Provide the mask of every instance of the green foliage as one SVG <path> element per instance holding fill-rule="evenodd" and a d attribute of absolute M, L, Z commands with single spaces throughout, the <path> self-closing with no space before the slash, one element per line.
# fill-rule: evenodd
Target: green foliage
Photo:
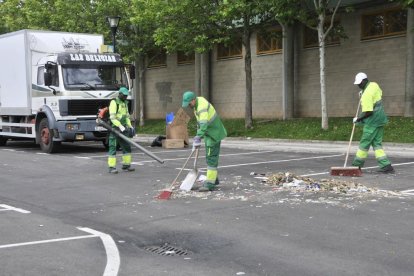
<path fill-rule="evenodd" d="M 320 123 L 320 118 L 302 118 L 300 119 L 293 119 L 284 121 L 280 120 L 254 120 L 254 129 L 244 129 L 244 119 L 234 119 L 222 120 L 225 126 L 229 137 L 247 137 L 258 138 L 281 139 L 308 140 L 349 141 L 352 128 L 352 118 L 330 118 L 329 130 L 321 130 Z M 390 117 L 390 121 L 385 127 L 385 131 L 384 142 L 407 143 L 414 143 L 414 118 Z M 146 120 L 146 126 L 138 128 L 138 133 L 144 134 L 165 135 L 165 120 Z M 194 118 L 189 122 L 188 127 L 190 136 L 194 136 L 196 132 L 196 122 Z M 362 132 L 362 127 L 357 126 L 355 130 L 353 141 L 357 141 L 361 138 Z"/>
<path fill-rule="evenodd" d="M 153 47 L 154 43 L 152 37 L 155 30 L 154 16 L 144 9 L 146 4 L 152 1 L 140 0 L 96 0 L 92 1 L 76 0 L 4 0 L 0 5 L 0 17 L 4 26 L 0 25 L 0 32 L 4 33 L 24 29 L 35 29 L 44 30 L 103 34 L 107 44 L 112 44 L 112 34 L 106 19 L 107 16 L 121 16 L 121 20 L 116 34 L 118 45 L 117 49 L 122 54 L 127 61 L 132 59 L 138 54 L 144 53 L 148 49 Z"/>

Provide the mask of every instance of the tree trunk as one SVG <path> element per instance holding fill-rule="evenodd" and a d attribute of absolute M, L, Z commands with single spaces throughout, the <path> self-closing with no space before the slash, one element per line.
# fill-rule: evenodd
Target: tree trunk
<path fill-rule="evenodd" d="M 406 81 L 405 101 L 405 105 L 404 116 L 407 117 L 414 117 L 414 30 L 414 8 L 408 8 L 407 25 L 407 35 L 406 33 L 407 46 Z"/>
<path fill-rule="evenodd" d="M 139 56 L 138 67 L 139 67 L 138 71 L 139 91 L 139 124 L 141 127 L 145 125 L 144 111 L 145 101 L 144 97 L 145 93 L 145 74 L 146 70 L 145 61 L 145 57 L 142 55 Z"/>
<path fill-rule="evenodd" d="M 195 80 L 194 87 L 195 91 L 194 91 L 196 95 L 202 95 L 201 90 L 201 54 L 196 52 L 195 55 L 195 61 L 194 65 L 195 71 Z"/>
<path fill-rule="evenodd" d="M 293 117 L 293 113 L 294 91 L 294 85 L 293 87 L 294 79 L 294 72 L 293 68 L 294 60 L 294 54 L 293 56 L 294 50 L 293 43 L 294 39 L 293 26 L 285 24 L 283 26 L 283 86 L 283 120 L 285 120 Z"/>
<path fill-rule="evenodd" d="M 320 70 L 320 75 L 321 97 L 321 117 L 322 121 L 321 125 L 322 129 L 327 130 L 328 130 L 328 126 L 327 103 L 326 96 L 325 73 L 325 45 L 324 28 L 323 30 L 325 18 L 323 14 L 319 14 L 318 32 L 319 48 Z"/>
<path fill-rule="evenodd" d="M 248 18 L 245 18 L 244 22 L 248 25 L 244 28 L 242 41 L 245 48 L 245 69 L 246 85 L 246 89 L 245 112 L 245 128 L 250 130 L 253 126 L 252 109 L 252 79 L 251 56 L 251 52 L 250 39 L 251 33 L 248 26 L 249 22 Z"/>
<path fill-rule="evenodd" d="M 211 102 L 212 101 L 210 91 L 210 52 L 208 51 L 201 54 L 201 66 L 200 71 L 201 79 L 200 86 L 201 96 L 202 96 L 206 99 Z"/>

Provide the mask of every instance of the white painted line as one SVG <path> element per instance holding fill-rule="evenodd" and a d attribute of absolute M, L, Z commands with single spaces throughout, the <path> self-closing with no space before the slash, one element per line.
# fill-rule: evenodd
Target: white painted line
<path fill-rule="evenodd" d="M 220 166 L 217 168 L 228 168 L 233 167 L 248 166 L 261 164 L 278 163 L 295 161 L 308 160 L 314 159 L 329 158 L 341 156 L 344 154 L 340 154 L 338 155 L 331 155 L 323 156 L 311 157 L 297 158 L 293 159 L 277 160 L 273 160 L 260 162 L 248 163 L 238 164 L 230 165 Z"/>
<path fill-rule="evenodd" d="M 408 189 L 410 190 L 406 190 L 400 191 L 403 193 L 410 193 L 414 192 L 414 189 Z"/>
<path fill-rule="evenodd" d="M 84 235 L 86 236 L 77 236 L 64 238 L 56 239 L 43 240 L 30 242 L 18 243 L 12 244 L 0 245 L 0 249 L 7 248 L 23 246 L 30 245 L 41 244 L 57 242 L 72 240 L 82 239 L 96 237 L 98 236 L 88 235 Z"/>
<path fill-rule="evenodd" d="M 4 204 L 0 204 L 0 207 L 5 208 L 4 210 L 0 210 L 0 211 L 4 211 L 8 210 L 10 211 L 14 211 L 25 214 L 31 213 L 32 212 L 23 209 L 14 207 L 9 205 Z"/>
<path fill-rule="evenodd" d="M 300 175 L 303 177 L 314 176 L 319 175 L 330 174 L 330 170 L 329 172 L 323 172 L 310 174 Z M 408 162 L 404 163 L 400 163 L 394 164 L 393 162 L 392 166 L 394 167 L 406 165 L 410 165 L 414 164 L 414 162 Z M 373 166 L 369 167 L 363 167 L 362 170 L 364 170 L 378 168 L 378 166 Z"/>
<path fill-rule="evenodd" d="M 190 151 L 191 149 L 186 149 L 182 150 L 178 150 L 162 151 L 155 151 L 152 153 L 156 154 L 167 153 L 184 152 Z M 92 156 L 88 156 L 88 158 L 105 158 L 109 155 L 106 154 L 104 155 L 98 155 Z M 144 153 L 140 152 L 133 152 L 132 155 L 144 155 Z"/>
<path fill-rule="evenodd" d="M 260 151 L 256 152 L 239 153 L 231 154 L 221 154 L 220 157 L 234 156 L 243 155 L 251 155 L 256 154 L 267 153 L 278 152 L 276 151 Z M 181 158 L 164 159 L 162 160 L 167 161 L 185 160 L 189 157 L 179 157 Z M 157 162 L 154 160 L 145 160 L 147 161 L 142 161 L 132 162 L 132 164 L 139 164 L 153 162 Z M 196 158 L 194 157 L 190 158 L 192 159 Z"/>
<path fill-rule="evenodd" d="M 118 274 L 120 263 L 120 259 L 119 252 L 115 243 L 111 236 L 107 234 L 88 228 L 81 227 L 77 227 L 78 229 L 92 234 L 100 237 L 104 245 L 107 255 L 107 263 L 103 276 L 115 276 Z"/>
<path fill-rule="evenodd" d="M 221 154 L 220 157 L 226 156 L 243 155 L 257 154 L 266 153 L 279 152 L 276 150 L 273 150 L 269 151 L 260 151 L 243 153 L 225 154 Z M 155 151 L 152 153 L 157 154 L 169 153 L 184 152 L 188 152 L 192 150 L 190 149 L 183 149 L 185 150 L 181 150 L 161 151 Z M 84 157 L 80 156 L 76 156 L 76 158 L 105 158 L 107 157 L 107 153 L 106 155 L 100 155 Z M 168 161 L 179 160 L 187 159 L 187 157 L 183 157 L 185 158 L 164 159 L 164 161 Z M 157 162 L 154 160 L 147 160 L 149 161 L 144 161 L 138 162 L 136 163 L 151 162 Z M 138 153 L 132 153 L 132 155 L 144 155 L 144 153 L 136 152 Z"/>
<path fill-rule="evenodd" d="M 277 160 L 273 160 L 260 162 L 248 163 L 235 164 L 231 165 L 220 166 L 217 168 L 226 168 L 235 167 L 248 166 L 261 164 L 278 163 L 296 161 L 307 160 L 314 159 L 329 158 L 341 156 L 344 154 L 340 154 L 338 155 L 331 155 L 323 156 L 311 157 L 297 158 L 293 159 Z M 206 168 L 199 168 L 199 170 L 206 170 Z M 175 168 L 179 170 L 182 168 Z"/>

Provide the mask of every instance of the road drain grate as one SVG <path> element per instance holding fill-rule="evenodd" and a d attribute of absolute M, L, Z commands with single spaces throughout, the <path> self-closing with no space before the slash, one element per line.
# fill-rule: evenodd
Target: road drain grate
<path fill-rule="evenodd" d="M 189 255 L 190 252 L 186 250 L 180 248 L 174 247 L 168 244 L 165 244 L 161 246 L 151 246 L 145 247 L 145 251 L 146 250 L 150 252 L 155 253 L 159 255 L 166 256 L 185 256 Z"/>

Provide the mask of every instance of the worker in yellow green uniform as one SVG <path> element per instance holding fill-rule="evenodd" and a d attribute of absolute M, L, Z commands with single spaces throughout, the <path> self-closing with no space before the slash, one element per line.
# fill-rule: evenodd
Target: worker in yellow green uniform
<path fill-rule="evenodd" d="M 129 94 L 129 90 L 125 87 L 121 87 L 118 94 L 118 98 L 114 99 L 110 102 L 109 111 L 109 117 L 111 124 L 113 128 L 117 128 L 126 136 L 130 138 L 134 136 L 135 132 L 134 128 L 132 127 L 129 115 L 127 98 Z M 117 145 L 119 144 L 122 150 L 122 170 L 127 172 L 136 170 L 133 168 L 131 168 L 131 163 L 132 159 L 131 154 L 131 146 L 125 141 L 112 132 L 111 132 L 109 136 L 109 146 L 108 159 L 109 173 L 115 174 L 119 173 L 116 167 L 117 158 L 116 160 L 116 153 Z"/>
<path fill-rule="evenodd" d="M 363 131 L 358 150 L 352 164 L 354 166 L 363 167 L 368 155 L 369 148 L 372 146 L 374 150 L 376 159 L 379 166 L 379 172 L 384 173 L 394 173 L 394 169 L 391 164 L 385 153 L 382 146 L 382 142 L 384 133 L 384 126 L 388 121 L 382 102 L 382 91 L 378 84 L 374 82 L 370 82 L 366 74 L 361 72 L 356 75 L 354 83 L 356 85 L 361 89 L 360 96 L 362 111 L 358 116 L 353 119 L 353 123 L 359 125 L 363 125 Z"/>
<path fill-rule="evenodd" d="M 206 152 L 207 170 L 206 179 L 203 186 L 198 190 L 202 192 L 214 190 L 215 186 L 219 184 L 218 175 L 218 170 L 217 172 L 220 150 L 221 140 L 227 136 L 227 132 L 221 120 L 212 104 L 202 97 L 197 97 L 192 91 L 188 91 L 183 94 L 182 108 L 190 106 L 194 111 L 197 121 L 197 131 L 196 135 L 193 139 L 193 149 L 201 147 L 201 139 L 204 139 Z"/>

